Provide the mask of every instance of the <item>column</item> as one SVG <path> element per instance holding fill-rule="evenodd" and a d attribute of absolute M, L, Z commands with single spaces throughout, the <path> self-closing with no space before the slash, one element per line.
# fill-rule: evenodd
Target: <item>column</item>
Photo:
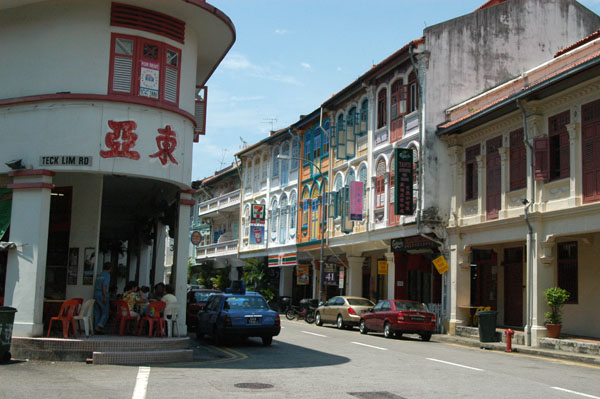
<path fill-rule="evenodd" d="M 318 298 L 319 295 L 319 287 L 321 275 L 321 271 L 320 264 L 319 260 L 314 260 L 310 262 L 313 269 L 312 293 L 312 298 L 317 298 L 320 300 L 323 300 L 323 298 Z M 325 291 L 325 289 L 322 290 Z"/>
<path fill-rule="evenodd" d="M 568 135 L 569 133 L 570 151 L 570 193 L 568 203 L 570 207 L 578 206 L 581 205 L 582 191 L 582 162 L 581 147 L 579 138 L 580 124 L 575 122 L 567 125 Z M 577 114 L 572 112 L 572 115 Z"/>
<path fill-rule="evenodd" d="M 507 204 L 506 194 L 509 190 L 509 176 L 508 161 L 509 147 L 503 146 L 498 148 L 499 153 L 501 161 L 501 206 L 499 212 L 499 218 L 506 218 L 508 209 Z"/>
<path fill-rule="evenodd" d="M 449 143 L 450 173 L 453 185 L 451 186 L 450 205 L 451 216 L 449 222 L 449 227 L 457 226 L 459 224 L 459 220 L 462 216 L 462 210 L 463 196 L 460 194 L 464 192 L 462 177 L 464 166 L 462 159 L 463 152 L 462 147 L 453 143 Z"/>
<path fill-rule="evenodd" d="M 195 202 L 192 198 L 193 190 L 187 190 L 180 193 L 178 217 L 175 233 L 174 254 L 171 279 L 171 283 L 174 287 L 175 292 L 178 302 L 178 316 L 180 320 L 179 325 L 182 329 L 181 333 L 184 337 L 187 333 L 186 320 L 186 308 L 188 257 L 189 253 L 190 217 L 191 207 L 195 206 Z"/>
<path fill-rule="evenodd" d="M 533 264 L 532 269 L 531 301 L 532 301 L 531 346 L 538 346 L 539 339 L 547 336 L 547 331 L 544 324 L 545 318 L 545 312 L 549 311 L 543 292 L 546 288 L 555 286 L 555 263 L 556 258 L 552 256 L 555 247 L 554 236 L 543 234 L 543 226 L 539 223 L 534 223 L 534 233 L 533 238 L 534 242 L 531 247 L 535 251 L 532 255 Z M 528 239 L 528 249 L 530 246 L 529 237 Z"/>
<path fill-rule="evenodd" d="M 478 191 L 477 195 L 478 201 L 478 212 L 479 218 L 481 222 L 486 222 L 486 207 L 485 186 L 486 178 L 485 180 L 486 168 L 486 154 L 482 155 L 478 155 L 476 158 L 477 166 Z"/>
<path fill-rule="evenodd" d="M 284 267 L 280 267 L 279 296 L 292 296 L 293 278 L 293 267 L 286 266 Z"/>
<path fill-rule="evenodd" d="M 388 217 L 393 214 L 394 210 L 389 208 L 390 203 L 389 202 L 390 189 L 389 185 L 390 173 L 385 171 L 384 178 L 384 216 L 383 220 L 386 225 L 390 222 L 389 221 Z M 388 161 L 388 167 L 390 166 Z"/>
<path fill-rule="evenodd" d="M 47 170 L 23 170 L 8 173 L 14 180 L 7 187 L 13 190 L 10 232 L 11 241 L 16 244 L 17 248 L 9 250 L 8 254 L 5 290 L 5 306 L 16 307 L 13 335 L 17 336 L 34 337 L 43 336 L 43 306 L 45 283 L 47 248 L 51 191 L 54 186 L 51 181 L 55 173 Z"/>
<path fill-rule="evenodd" d="M 167 236 L 166 227 L 161 222 L 157 222 L 155 227 L 156 229 L 156 249 L 154 270 L 154 274 L 153 279 L 155 284 L 165 281 L 164 271 L 165 261 L 166 242 Z"/>
<path fill-rule="evenodd" d="M 138 284 L 141 286 L 150 286 L 150 273 L 152 261 L 152 245 L 147 245 L 142 242 L 139 257 L 139 280 Z"/>
<path fill-rule="evenodd" d="M 348 286 L 347 284 L 348 291 L 347 296 L 362 296 L 362 268 L 363 262 L 365 258 L 356 256 L 348 256 Z"/>
<path fill-rule="evenodd" d="M 387 299 L 395 299 L 395 292 L 396 280 L 395 271 L 394 252 L 388 252 L 384 254 L 384 255 L 388 264 L 387 285 Z"/>
<path fill-rule="evenodd" d="M 531 167 L 533 155 L 531 148 L 527 147 L 527 198 L 530 202 L 533 197 L 533 203 L 530 208 L 530 212 L 537 212 L 541 211 L 545 204 L 541 203 L 542 199 L 542 194 L 543 182 L 533 180 L 533 186 L 529 183 L 532 181 L 531 174 L 534 173 Z M 529 142 L 533 147 L 533 140 L 537 137 L 541 137 L 545 135 L 544 128 L 544 119 L 540 111 L 538 111 L 533 107 L 527 106 L 526 109 L 529 116 L 526 120 Z"/>

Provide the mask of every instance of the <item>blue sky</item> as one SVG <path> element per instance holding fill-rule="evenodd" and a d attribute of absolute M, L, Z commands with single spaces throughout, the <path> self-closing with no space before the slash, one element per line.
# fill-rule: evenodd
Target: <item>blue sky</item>
<path fill-rule="evenodd" d="M 235 44 L 208 82 L 207 134 L 194 145 L 192 180 L 201 179 L 230 164 L 242 146 L 242 139 L 250 145 L 268 136 L 269 131 L 285 127 L 297 121 L 300 115 L 310 113 L 332 95 L 345 87 L 370 68 L 412 40 L 422 37 L 423 28 L 472 12 L 487 1 L 485 0 L 252 0 L 207 0 L 210 4 L 218 8 L 230 17 L 236 28 L 237 38 Z M 580 0 L 580 3 L 600 15 L 600 0 Z"/>

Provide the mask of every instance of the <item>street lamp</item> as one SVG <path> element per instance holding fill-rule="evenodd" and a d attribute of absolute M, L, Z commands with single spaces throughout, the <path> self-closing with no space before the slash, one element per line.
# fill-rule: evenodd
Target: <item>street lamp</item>
<path fill-rule="evenodd" d="M 323 210 L 325 206 L 325 201 L 323 201 L 323 194 L 321 197 L 322 204 L 320 210 L 320 217 L 322 225 L 321 231 L 320 246 L 320 257 L 319 261 L 320 267 L 319 286 L 318 301 L 322 301 L 323 283 L 323 270 L 324 248 L 324 243 L 325 241 L 324 236 L 326 228 L 326 222 L 323 218 L 324 214 Z M 283 160 L 288 160 L 295 159 L 312 164 L 316 168 L 323 179 L 323 175 L 320 167 L 314 162 L 304 158 L 286 155 L 279 154 L 276 159 Z"/>

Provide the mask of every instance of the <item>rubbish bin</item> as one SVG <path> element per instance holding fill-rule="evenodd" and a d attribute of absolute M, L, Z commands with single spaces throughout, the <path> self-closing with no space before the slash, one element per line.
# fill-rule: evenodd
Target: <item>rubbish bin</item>
<path fill-rule="evenodd" d="M 2 306 L 0 309 L 0 362 L 7 362 L 11 359 L 10 348 L 11 344 L 12 334 L 14 319 L 14 314 L 16 313 L 17 309 L 10 307 L 6 307 Z"/>
<path fill-rule="evenodd" d="M 477 312 L 480 342 L 497 342 L 496 333 L 496 321 L 497 311 L 480 311 Z"/>

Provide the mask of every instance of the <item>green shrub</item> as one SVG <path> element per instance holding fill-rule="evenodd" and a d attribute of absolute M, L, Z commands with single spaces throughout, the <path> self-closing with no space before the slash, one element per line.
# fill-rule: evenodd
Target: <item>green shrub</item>
<path fill-rule="evenodd" d="M 561 288 L 557 287 L 550 287 L 545 290 L 544 294 L 546 298 L 546 301 L 551 310 L 545 313 L 545 322 L 548 324 L 562 324 L 561 307 L 567 302 L 570 296 L 569 292 Z"/>

